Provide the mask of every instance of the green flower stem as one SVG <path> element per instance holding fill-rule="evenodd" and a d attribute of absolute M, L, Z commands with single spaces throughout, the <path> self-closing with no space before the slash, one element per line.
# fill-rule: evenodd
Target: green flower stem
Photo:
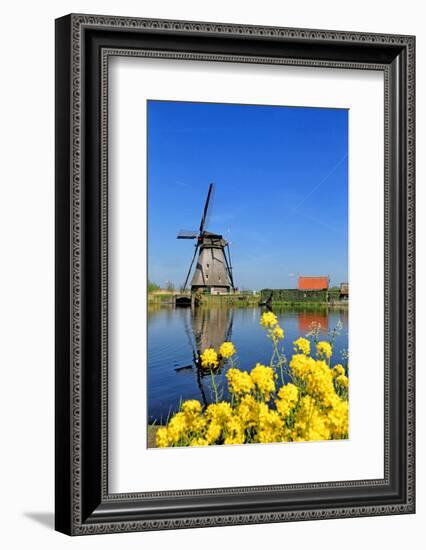
<path fill-rule="evenodd" d="M 215 380 L 215 376 L 211 367 L 210 370 L 210 371 L 212 383 L 214 391 L 215 398 L 215 402 L 218 403 L 218 393 L 217 386 Z"/>
<path fill-rule="evenodd" d="M 270 367 L 274 368 L 274 363 L 275 355 L 278 359 L 278 367 L 280 371 L 280 374 L 281 384 L 284 385 L 284 375 L 283 371 L 282 362 L 278 348 L 278 344 L 276 339 L 272 337 L 273 347 L 273 351 L 270 363 Z"/>

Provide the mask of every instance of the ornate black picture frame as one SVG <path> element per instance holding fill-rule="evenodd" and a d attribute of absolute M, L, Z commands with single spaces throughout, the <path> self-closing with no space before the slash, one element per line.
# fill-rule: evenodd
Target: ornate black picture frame
<path fill-rule="evenodd" d="M 415 513 L 414 406 L 414 198 L 415 140 L 415 37 L 407 36 L 146 19 L 72 14 L 56 20 L 56 462 L 56 530 L 74 535 L 319 519 Z M 108 100 L 107 91 L 108 58 L 114 55 L 309 66 L 383 71 L 385 86 L 384 200 L 385 218 L 385 382 L 384 479 L 376 480 L 265 486 L 236 487 L 148 493 L 110 494 L 108 490 L 107 446 L 108 362 L 107 196 L 108 190 L 107 149 Z"/>

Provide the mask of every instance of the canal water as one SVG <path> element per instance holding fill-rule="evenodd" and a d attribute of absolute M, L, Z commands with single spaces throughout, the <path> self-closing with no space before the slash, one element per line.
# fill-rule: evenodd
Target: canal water
<path fill-rule="evenodd" d="M 261 308 L 257 307 L 225 308 L 221 307 L 177 308 L 166 306 L 150 306 L 148 312 L 148 423 L 165 424 L 168 417 L 179 409 L 180 402 L 189 399 L 197 399 L 206 404 L 214 401 L 213 390 L 210 374 L 203 374 L 196 366 L 193 355 L 209 347 L 218 348 L 223 341 L 232 341 L 237 349 L 239 368 L 243 370 L 251 370 L 257 362 L 269 364 L 272 349 L 270 340 L 260 325 Z M 332 364 L 342 362 L 342 356 L 348 349 L 348 307 L 334 308 L 298 309 L 285 308 L 273 310 L 285 332 L 285 337 L 282 343 L 287 358 L 291 357 L 292 349 L 292 342 L 300 336 L 305 336 L 310 330 L 312 323 L 319 323 L 321 327 L 321 338 L 328 338 L 328 334 L 340 323 L 342 328 L 335 340 L 333 351 Z M 214 379 L 224 399 L 227 397 L 225 376 L 228 365 L 226 363 Z"/>

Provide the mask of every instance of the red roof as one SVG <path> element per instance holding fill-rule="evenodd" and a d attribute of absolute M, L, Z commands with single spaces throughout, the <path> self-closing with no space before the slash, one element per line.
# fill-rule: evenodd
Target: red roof
<path fill-rule="evenodd" d="M 324 290 L 328 289 L 329 281 L 328 277 L 311 277 L 299 276 L 298 281 L 298 290 Z"/>

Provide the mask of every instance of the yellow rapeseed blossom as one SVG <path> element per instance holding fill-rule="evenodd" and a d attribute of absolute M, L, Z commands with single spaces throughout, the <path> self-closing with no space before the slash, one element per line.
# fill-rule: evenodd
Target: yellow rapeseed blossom
<path fill-rule="evenodd" d="M 262 327 L 267 328 L 273 328 L 278 322 L 276 315 L 272 312 L 268 311 L 262 314 L 260 323 Z"/>
<path fill-rule="evenodd" d="M 289 375 L 292 381 L 287 383 L 281 376 L 281 387 L 276 387 L 278 377 L 275 371 L 278 367 L 275 361 L 269 367 L 259 363 L 249 372 L 230 367 L 226 375 L 231 402 L 225 401 L 210 404 L 204 409 L 199 401 L 193 399 L 183 402 L 180 411 L 173 415 L 168 424 L 157 429 L 155 439 L 156 447 L 218 445 L 342 439 L 348 438 L 348 389 L 349 381 L 342 364 L 329 365 L 333 347 L 327 342 L 318 342 L 317 347 L 317 359 L 310 356 L 310 341 L 301 337 L 293 342 L 295 352 L 289 362 Z M 267 312 L 262 315 L 261 325 L 268 329 L 268 336 L 272 338 L 274 345 L 272 361 L 276 360 L 277 343 L 284 335 L 273 313 Z M 212 368 L 219 364 L 218 353 L 212 348 L 207 348 L 201 356 L 202 366 Z M 220 356 L 227 359 L 236 353 L 232 342 L 224 342 L 219 351 Z"/>
<path fill-rule="evenodd" d="M 161 427 L 157 429 L 155 436 L 155 441 L 156 447 L 158 447 L 163 448 L 169 446 L 169 442 L 168 433 L 167 427 Z"/>
<path fill-rule="evenodd" d="M 237 416 L 232 416 L 228 421 L 225 427 L 225 431 L 226 435 L 224 440 L 224 444 L 242 444 L 245 442 L 245 438 L 244 425 Z"/>
<path fill-rule="evenodd" d="M 198 400 L 188 400 L 182 404 L 181 410 L 183 414 L 186 425 L 186 432 L 198 433 L 203 427 L 205 423 L 205 419 L 201 414 L 202 407 Z"/>
<path fill-rule="evenodd" d="M 283 424 L 281 419 L 277 411 L 270 410 L 266 403 L 258 403 L 258 419 L 257 432 L 255 440 L 260 443 L 268 443 L 280 441 L 280 437 Z"/>
<path fill-rule="evenodd" d="M 302 441 L 325 440 L 330 439 L 330 431 L 327 420 L 327 416 L 322 413 L 318 407 L 314 399 L 309 395 L 306 395 L 300 399 L 300 406 L 297 411 L 295 417 L 293 440 L 296 441 Z"/>
<path fill-rule="evenodd" d="M 317 355 L 322 358 L 323 357 L 324 357 L 329 360 L 332 354 L 332 347 L 330 343 L 325 341 L 322 341 L 317 343 L 316 347 L 317 351 Z"/>
<path fill-rule="evenodd" d="M 254 383 L 249 373 L 245 371 L 241 371 L 235 368 L 230 368 L 226 375 L 228 382 L 229 390 L 236 395 L 248 393 L 254 389 Z"/>
<path fill-rule="evenodd" d="M 331 371 L 326 362 L 322 360 L 317 360 L 311 370 L 302 378 L 306 384 L 306 392 L 313 397 L 322 405 L 327 407 L 332 405 L 334 397 L 336 398 Z"/>
<path fill-rule="evenodd" d="M 340 375 L 345 375 L 345 371 L 344 367 L 340 364 L 337 364 L 331 369 L 333 377 L 334 378 L 338 377 Z"/>
<path fill-rule="evenodd" d="M 291 383 L 289 383 L 281 387 L 278 393 L 279 399 L 275 399 L 275 404 L 278 412 L 283 418 L 287 418 L 296 405 L 299 397 L 299 392 L 298 387 Z"/>
<path fill-rule="evenodd" d="M 231 405 L 227 402 L 221 402 L 214 404 L 210 404 L 207 408 L 205 413 L 208 420 L 214 421 L 220 425 L 224 425 L 232 416 L 233 412 Z"/>
<path fill-rule="evenodd" d="M 268 401 L 271 393 L 275 392 L 275 375 L 274 370 L 270 367 L 265 366 L 257 363 L 255 367 L 251 370 L 250 374 L 251 378 L 258 390 L 263 396 L 266 402 Z"/>
<path fill-rule="evenodd" d="M 346 375 L 345 374 L 341 374 L 335 378 L 335 381 L 337 385 L 344 389 L 347 389 L 348 387 L 348 379 Z"/>
<path fill-rule="evenodd" d="M 280 340 L 284 338 L 284 330 L 278 325 L 277 325 L 272 329 L 271 334 L 272 338 L 278 340 Z"/>
<path fill-rule="evenodd" d="M 212 348 L 208 348 L 204 350 L 204 351 L 201 355 L 201 363 L 202 367 L 206 368 L 211 367 L 216 367 L 218 364 L 218 357 L 216 351 Z"/>
<path fill-rule="evenodd" d="M 299 337 L 298 339 L 293 342 L 294 346 L 294 351 L 297 353 L 302 353 L 306 355 L 310 355 L 310 342 L 307 338 Z"/>
<path fill-rule="evenodd" d="M 315 361 L 313 358 L 309 357 L 302 353 L 303 354 L 294 354 L 289 364 L 292 372 L 295 377 L 302 379 L 309 372 L 310 372 L 315 365 Z"/>
<path fill-rule="evenodd" d="M 220 355 L 224 358 L 227 359 L 234 355 L 236 352 L 236 350 L 233 343 L 231 342 L 225 342 L 220 346 L 219 351 Z"/>
<path fill-rule="evenodd" d="M 347 439 L 348 435 L 348 400 L 337 399 L 331 409 L 327 411 L 327 421 L 330 431 L 330 439 Z"/>
<path fill-rule="evenodd" d="M 202 407 L 199 401 L 197 400 L 188 400 L 183 403 L 181 408 L 184 413 L 188 415 L 197 415 L 201 413 Z"/>
<path fill-rule="evenodd" d="M 278 397 L 282 400 L 288 401 L 295 405 L 298 399 L 299 393 L 298 387 L 291 383 L 289 383 L 281 387 L 278 393 Z"/>
<path fill-rule="evenodd" d="M 205 438 L 209 445 L 215 444 L 220 439 L 222 432 L 222 426 L 216 422 L 212 420 L 209 424 L 206 430 L 205 434 Z"/>
<path fill-rule="evenodd" d="M 180 413 L 175 414 L 172 419 L 168 422 L 167 430 L 169 445 L 176 445 L 181 442 L 184 437 L 186 433 L 187 427 L 185 414 L 182 412 L 178 412 Z"/>
<path fill-rule="evenodd" d="M 258 409 L 258 403 L 252 395 L 246 394 L 241 399 L 236 408 L 236 412 L 235 413 L 239 418 L 242 424 L 247 428 L 252 428 L 256 426 Z"/>

